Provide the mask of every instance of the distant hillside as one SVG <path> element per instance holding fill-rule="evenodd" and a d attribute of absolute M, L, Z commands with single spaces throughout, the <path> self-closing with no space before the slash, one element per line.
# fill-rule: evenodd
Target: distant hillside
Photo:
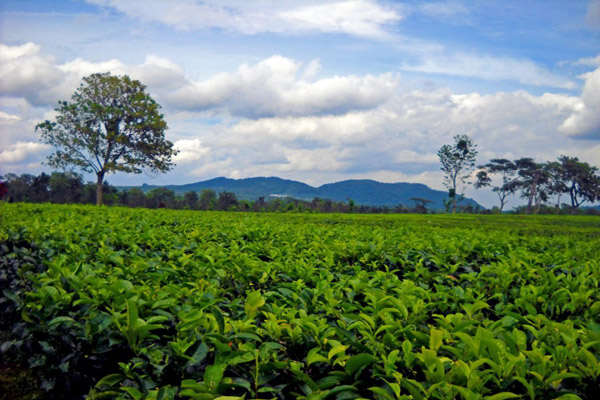
<path fill-rule="evenodd" d="M 338 201 L 346 201 L 351 198 L 356 204 L 374 206 L 394 206 L 400 204 L 411 206 L 416 204 L 411 198 L 421 198 L 433 201 L 427 208 L 444 209 L 443 200 L 447 198 L 447 192 L 432 189 L 421 183 L 383 183 L 372 180 L 349 180 L 313 187 L 301 182 L 273 177 L 262 177 L 239 179 L 231 179 L 220 177 L 209 180 L 181 185 L 145 185 L 137 186 L 145 192 L 158 187 L 165 187 L 179 194 L 191 191 L 200 192 L 204 189 L 211 189 L 218 193 L 225 191 L 234 192 L 239 199 L 255 200 L 262 196 L 267 199 L 275 197 L 290 197 L 303 200 L 311 200 L 316 197 Z M 473 199 L 464 199 L 461 204 L 479 205 Z M 118 187 L 123 190 L 133 187 Z"/>

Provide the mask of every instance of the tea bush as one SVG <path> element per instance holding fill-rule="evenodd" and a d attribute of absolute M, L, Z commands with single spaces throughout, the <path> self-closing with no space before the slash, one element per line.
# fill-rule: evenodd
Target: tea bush
<path fill-rule="evenodd" d="M 3 295 L 0 302 L 5 318 L 2 352 L 7 359 L 15 359 L 34 371 L 40 386 L 50 397 L 140 399 L 233 399 L 237 398 L 322 399 L 482 399 L 537 398 L 600 399 L 600 220 L 596 217 L 476 215 L 316 215 L 228 213 L 48 205 L 2 204 L 0 208 L 0 283 Z"/>

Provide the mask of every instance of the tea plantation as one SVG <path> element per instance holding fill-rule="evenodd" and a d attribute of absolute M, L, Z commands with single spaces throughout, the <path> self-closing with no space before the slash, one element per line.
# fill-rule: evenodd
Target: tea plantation
<path fill-rule="evenodd" d="M 0 203 L 0 343 L 0 398 L 121 399 L 411 399 L 599 399 L 600 393 L 600 218 L 451 215 L 347 215 L 228 213 Z"/>

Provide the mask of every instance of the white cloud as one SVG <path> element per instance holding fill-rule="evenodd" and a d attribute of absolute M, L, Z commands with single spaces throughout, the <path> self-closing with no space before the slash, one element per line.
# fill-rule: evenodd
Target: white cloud
<path fill-rule="evenodd" d="M 216 28 L 239 32 L 245 34 L 254 34 L 267 32 L 291 34 L 307 32 L 332 33 L 340 33 L 369 38 L 384 39 L 390 36 L 385 27 L 400 20 L 401 16 L 397 8 L 379 5 L 376 1 L 364 0 L 330 1 L 325 2 L 316 0 L 299 2 L 293 1 L 273 1 L 251 2 L 231 0 L 207 1 L 185 0 L 172 0 L 168 2 L 160 0 L 86 0 L 91 3 L 113 8 L 129 16 L 147 22 L 158 22 L 178 30 L 191 31 Z"/>
<path fill-rule="evenodd" d="M 372 1 L 358 0 L 347 1 L 299 7 L 292 10 L 279 13 L 284 21 L 289 22 L 300 30 L 306 29 L 332 33 L 345 33 L 353 35 L 375 38 L 386 38 L 391 37 L 382 27 L 399 21 L 401 17 L 396 10 L 383 8 Z"/>
<path fill-rule="evenodd" d="M 351 151 L 350 149 L 337 146 L 332 147 L 312 149 L 299 149 L 289 148 L 284 150 L 284 154 L 286 158 L 287 162 L 276 166 L 277 170 L 283 172 L 299 172 L 308 171 L 319 172 L 317 171 L 333 172 L 340 171 L 352 164 L 347 156 Z"/>
<path fill-rule="evenodd" d="M 581 58 L 572 64 L 574 65 L 595 66 L 600 66 L 600 53 L 598 56 L 594 57 L 585 58 Z"/>
<path fill-rule="evenodd" d="M 544 68 L 539 66 L 530 60 L 505 57 L 459 53 L 455 53 L 451 55 L 428 54 L 420 64 L 405 64 L 401 66 L 401 70 L 435 74 L 470 77 L 493 81 L 507 80 L 535 86 L 545 86 L 558 88 L 573 89 L 577 85 L 569 79 L 556 75 Z"/>
<path fill-rule="evenodd" d="M 376 76 L 336 76 L 313 81 L 306 78 L 315 74 L 315 70 L 321 66 L 312 62 L 301 73 L 301 63 L 281 56 L 273 56 L 254 65 L 243 64 L 235 73 L 222 73 L 204 81 L 194 83 L 183 87 L 170 96 L 169 100 L 178 107 L 190 110 L 201 111 L 213 109 L 233 115 L 255 118 L 269 116 L 290 116 L 321 114 L 340 114 L 351 110 L 372 108 L 386 101 L 395 93 L 400 81 L 398 74 L 387 73 Z"/>
<path fill-rule="evenodd" d="M 575 105 L 573 113 L 566 119 L 560 127 L 560 131 L 570 136 L 583 138 L 600 139 L 600 68 L 581 76 L 585 81 L 580 101 Z"/>
<path fill-rule="evenodd" d="M 21 163 L 50 150 L 51 146 L 45 144 L 33 142 L 25 142 L 19 141 L 0 153 L 0 163 L 13 164 Z"/>
<path fill-rule="evenodd" d="M 93 73 L 108 72 L 120 75 L 126 74 L 143 82 L 159 95 L 181 87 L 189 83 L 185 79 L 181 68 L 169 60 L 149 54 L 141 65 L 127 65 L 116 59 L 106 61 L 92 62 L 78 58 L 74 60 L 61 64 L 56 63 L 54 57 L 42 54 L 40 46 L 33 43 L 27 43 L 20 46 L 8 46 L 0 43 L 0 95 L 26 99 L 32 105 L 42 107 L 56 105 L 57 100 L 68 100 L 81 82 L 82 78 Z"/>
<path fill-rule="evenodd" d="M 59 85 L 63 79 L 63 75 L 60 70 L 54 63 L 53 57 L 40 54 L 40 46 L 30 42 L 19 46 L 8 46 L 0 43 L 0 90 L 3 95 L 22 96 L 27 97 L 30 102 L 37 105 L 45 103 L 44 98 Z"/>
<path fill-rule="evenodd" d="M 254 65 L 242 64 L 235 73 L 221 73 L 203 81 L 191 82 L 185 76 L 183 69 L 170 60 L 149 54 L 141 65 L 127 65 L 116 59 L 97 62 L 91 62 L 80 58 L 61 64 L 54 63 L 52 57 L 40 54 L 40 47 L 32 43 L 21 46 L 1 46 L 10 55 L 0 59 L 0 82 L 3 95 L 25 98 L 30 104 L 38 106 L 53 106 L 59 100 L 69 99 L 84 76 L 99 72 L 109 72 L 119 75 L 127 74 L 147 85 L 149 91 L 165 107 L 198 112 L 207 111 L 238 116 L 252 117 L 324 114 L 338 114 L 353 110 L 368 109 L 383 103 L 393 96 L 400 82 L 399 74 L 388 73 L 362 76 L 353 75 L 329 77 L 317 80 L 313 79 L 321 67 L 317 60 L 310 61 L 304 69 L 301 62 L 280 56 L 272 56 Z"/>
<path fill-rule="evenodd" d="M 0 111 L 0 121 L 1 119 L 3 123 L 10 122 L 8 123 L 13 122 L 20 121 L 21 119 L 19 116 L 10 114 Z"/>
<path fill-rule="evenodd" d="M 181 164 L 200 163 L 205 155 L 210 152 L 210 148 L 204 147 L 199 139 L 190 139 L 188 140 L 179 140 L 174 143 L 174 147 L 180 152 L 174 157 L 174 163 Z"/>

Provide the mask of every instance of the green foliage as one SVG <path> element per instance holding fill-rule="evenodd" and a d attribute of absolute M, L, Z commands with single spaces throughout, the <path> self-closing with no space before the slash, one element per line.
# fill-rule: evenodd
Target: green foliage
<path fill-rule="evenodd" d="M 441 169 L 444 173 L 444 184 L 449 190 L 449 196 L 452 201 L 452 213 L 456 212 L 457 197 L 460 195 L 457 191 L 459 183 L 465 183 L 471 172 L 475 164 L 476 157 L 478 153 L 476 149 L 477 146 L 468 135 L 454 135 L 454 144 L 450 145 L 443 145 L 438 152 L 441 164 Z"/>
<path fill-rule="evenodd" d="M 57 149 L 48 158 L 49 165 L 56 168 L 77 168 L 97 175 L 98 195 L 98 204 L 102 204 L 102 184 L 106 173 L 114 172 L 141 173 L 145 169 L 154 172 L 165 172 L 170 170 L 172 166 L 171 158 L 177 153 L 171 142 L 165 140 L 164 135 L 167 125 L 159 111 L 160 107 L 145 91 L 145 86 L 136 80 L 132 80 L 127 76 L 113 76 L 109 73 L 96 73 L 84 78 L 82 83 L 72 96 L 71 102 L 60 101 L 55 121 L 48 120 L 37 125 L 36 130 L 41 132 L 41 140 Z"/>
<path fill-rule="evenodd" d="M 5 325 L 1 347 L 5 359 L 22 358 L 50 394 L 70 393 L 95 399 L 288 399 L 511 399 L 563 398 L 596 399 L 600 385 L 600 220 L 591 217 L 436 215 L 376 215 L 250 214 L 23 204 L 0 204 L 1 306 L 10 323 Z"/>

